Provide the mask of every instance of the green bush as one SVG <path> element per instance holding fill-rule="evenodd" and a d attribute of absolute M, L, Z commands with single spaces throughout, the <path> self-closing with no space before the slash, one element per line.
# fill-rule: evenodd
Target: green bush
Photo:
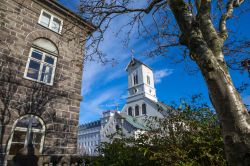
<path fill-rule="evenodd" d="M 165 118 L 161 119 L 152 117 L 147 120 L 148 126 L 150 129 L 146 132 L 140 135 L 138 139 L 132 138 L 127 138 L 121 135 L 120 134 L 119 140 L 117 137 L 112 139 L 112 143 L 103 143 L 98 147 L 99 153 L 103 155 L 103 156 L 94 161 L 96 165 L 109 166 L 164 166 L 168 165 L 185 166 L 200 166 L 198 165 L 207 166 L 213 166 L 226 165 L 223 141 L 221 134 L 220 125 L 216 115 L 207 105 L 199 102 L 201 97 L 195 95 L 190 102 L 182 101 L 179 107 L 174 106 L 167 110 Z"/>

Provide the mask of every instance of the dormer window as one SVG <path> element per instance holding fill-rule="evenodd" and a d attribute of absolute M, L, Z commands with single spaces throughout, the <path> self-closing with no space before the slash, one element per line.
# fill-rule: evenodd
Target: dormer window
<path fill-rule="evenodd" d="M 54 15 L 48 12 L 49 11 L 42 10 L 39 19 L 38 23 L 45 27 L 49 28 L 50 29 L 55 32 L 60 34 L 61 33 L 63 21 L 61 19 Z"/>

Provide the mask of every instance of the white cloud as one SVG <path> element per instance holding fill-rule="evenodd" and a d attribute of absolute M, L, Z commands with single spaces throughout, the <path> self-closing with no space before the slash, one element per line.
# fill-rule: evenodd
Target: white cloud
<path fill-rule="evenodd" d="M 169 69 L 165 68 L 167 69 L 163 69 L 155 71 L 154 74 L 155 83 L 158 84 L 156 83 L 161 83 L 162 79 L 172 74 L 174 70 L 173 69 Z"/>
<path fill-rule="evenodd" d="M 80 119 L 80 123 L 83 123 L 88 121 L 92 118 L 99 117 L 100 119 L 102 112 L 106 109 L 106 103 L 114 103 L 116 99 L 115 98 L 116 96 L 120 96 L 123 92 L 124 87 L 120 86 L 116 86 L 116 87 L 111 88 L 99 93 L 99 95 L 97 96 L 91 96 L 93 97 L 87 100 L 89 101 L 83 101 L 81 104 Z"/>

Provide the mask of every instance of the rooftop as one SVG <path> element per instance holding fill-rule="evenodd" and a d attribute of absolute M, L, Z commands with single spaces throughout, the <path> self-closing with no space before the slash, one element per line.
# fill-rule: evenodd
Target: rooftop
<path fill-rule="evenodd" d="M 84 26 L 88 27 L 89 31 L 89 32 L 93 32 L 95 30 L 95 26 L 91 23 L 84 19 L 79 15 L 67 8 L 63 5 L 55 0 L 34 0 L 37 1 L 39 3 L 44 4 L 51 8 L 56 10 L 66 16 L 69 16 L 75 19 L 75 21 L 78 21 L 76 22 L 84 25 Z"/>
<path fill-rule="evenodd" d="M 151 70 L 153 69 L 147 65 L 139 60 L 138 59 L 132 58 L 130 62 L 128 64 L 125 70 L 127 71 L 129 67 L 133 66 L 137 63 L 145 66 Z"/>
<path fill-rule="evenodd" d="M 83 124 L 78 126 L 78 129 L 88 129 L 92 128 L 99 127 L 101 126 L 101 122 L 102 121 L 98 120 L 96 121 L 95 121 Z"/>

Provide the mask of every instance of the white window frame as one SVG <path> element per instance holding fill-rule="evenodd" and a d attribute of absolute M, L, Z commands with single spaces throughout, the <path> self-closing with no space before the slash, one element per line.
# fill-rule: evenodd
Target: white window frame
<path fill-rule="evenodd" d="M 31 47 L 30 51 L 27 63 L 26 62 L 26 66 L 24 74 L 24 78 L 26 78 L 26 79 L 38 82 L 43 83 L 47 85 L 51 85 L 52 86 L 54 82 L 55 70 L 56 70 L 57 56 L 52 55 L 47 53 L 48 52 L 42 51 L 39 49 Z M 50 64 L 48 65 L 53 67 L 53 69 L 51 78 L 51 82 L 49 83 L 47 83 L 43 81 L 41 81 L 41 76 L 42 72 L 43 64 L 48 64 L 44 61 L 45 59 L 45 55 L 49 57 L 52 57 L 54 60 L 54 64 L 52 65 Z M 31 59 L 35 61 L 40 63 L 39 73 L 38 74 L 38 79 L 34 79 L 27 76 L 28 71 L 30 62 Z M 33 51 L 37 51 L 42 53 L 42 59 L 40 60 L 34 59 L 36 58 L 31 57 Z"/>
<path fill-rule="evenodd" d="M 49 12 L 46 10 L 42 9 L 39 17 L 38 23 L 42 26 L 47 28 L 53 31 L 54 32 L 59 33 L 57 34 L 61 34 L 63 25 L 63 20 L 57 16 L 56 16 L 50 12 Z M 49 26 L 47 27 L 41 24 L 42 15 L 44 12 L 51 16 L 51 18 L 49 22 Z M 60 27 L 58 32 L 53 30 L 52 26 L 52 22 L 55 17 L 57 19 L 61 22 Z"/>
<path fill-rule="evenodd" d="M 9 141 L 8 141 L 6 154 L 9 155 L 10 150 L 11 146 L 12 143 L 16 143 L 14 142 L 12 142 L 13 136 L 15 131 L 23 131 L 27 132 L 27 129 L 23 127 L 16 127 L 17 123 L 24 118 L 28 117 L 32 118 L 36 118 L 40 123 L 42 125 L 42 129 L 32 129 L 33 132 L 38 132 L 42 134 L 40 145 L 39 153 L 40 152 L 42 154 L 44 142 L 45 136 L 45 125 L 43 121 L 38 117 L 34 115 L 28 114 L 23 116 L 22 117 L 17 119 L 14 123 L 12 127 L 11 134 Z M 27 140 L 26 139 L 25 137 L 25 144 Z"/>

